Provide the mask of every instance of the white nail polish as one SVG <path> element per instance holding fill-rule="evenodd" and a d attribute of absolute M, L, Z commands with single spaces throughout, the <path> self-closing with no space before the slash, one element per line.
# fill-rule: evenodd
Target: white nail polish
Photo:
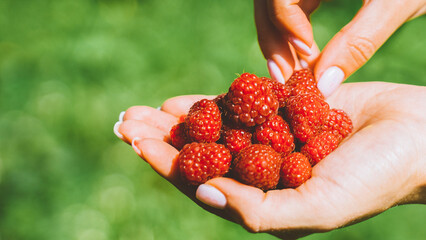
<path fill-rule="evenodd" d="M 312 55 L 312 52 L 310 48 L 304 43 L 300 40 L 294 37 L 289 37 L 289 41 L 296 49 L 298 51 L 305 55 L 309 55 L 308 56 Z"/>
<path fill-rule="evenodd" d="M 325 97 L 327 97 L 331 95 L 339 86 L 344 79 L 345 75 L 343 71 L 338 67 L 334 66 L 330 67 L 323 73 L 318 82 L 318 87 Z"/>
<path fill-rule="evenodd" d="M 304 69 L 308 69 L 309 67 L 308 63 L 304 60 L 302 59 L 300 59 L 299 62 L 302 68 Z"/>
<path fill-rule="evenodd" d="M 115 134 L 118 138 L 123 139 L 123 136 L 118 130 L 122 122 L 120 121 L 119 121 L 115 123 L 113 130 Z"/>
<path fill-rule="evenodd" d="M 135 137 L 132 141 L 132 147 L 137 154 L 140 155 L 142 154 L 140 149 L 137 147 L 135 143 L 137 143 L 135 142 L 141 140 L 141 138 L 139 137 Z"/>
<path fill-rule="evenodd" d="M 278 82 L 283 83 L 284 85 L 285 80 L 283 75 L 280 69 L 276 63 L 272 60 L 268 60 L 267 63 L 267 65 L 271 78 Z"/>
<path fill-rule="evenodd" d="M 125 111 L 122 111 L 119 116 L 119 122 L 123 122 L 124 114 L 125 116 Z"/>
<path fill-rule="evenodd" d="M 225 195 L 214 187 L 210 185 L 206 184 L 201 184 L 198 188 L 196 192 L 196 198 L 202 202 L 212 207 L 219 209 L 224 209 L 227 203 L 227 201 Z"/>

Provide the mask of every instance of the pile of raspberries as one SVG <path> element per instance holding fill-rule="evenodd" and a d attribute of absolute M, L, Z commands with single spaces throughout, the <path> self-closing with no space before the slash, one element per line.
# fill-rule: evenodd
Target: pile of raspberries
<path fill-rule="evenodd" d="M 353 127 L 351 119 L 343 110 L 331 109 L 318 89 L 316 81 L 309 70 L 304 69 L 295 72 L 285 84 L 279 83 L 265 77 L 258 77 L 254 74 L 244 73 L 233 81 L 227 93 L 219 95 L 213 100 L 203 99 L 195 103 L 190 109 L 187 115 L 182 116 L 179 123 L 171 129 L 170 136 L 172 145 L 179 150 L 178 162 L 181 176 L 183 181 L 191 185 L 199 185 L 213 178 L 223 176 L 234 178 L 242 183 L 260 188 L 265 191 L 277 188 L 297 188 L 312 176 L 312 167 L 337 148 L 340 142 L 351 133 Z"/>

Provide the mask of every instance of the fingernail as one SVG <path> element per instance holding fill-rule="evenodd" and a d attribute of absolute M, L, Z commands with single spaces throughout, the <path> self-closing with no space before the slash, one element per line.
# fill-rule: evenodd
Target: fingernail
<path fill-rule="evenodd" d="M 304 60 L 302 59 L 300 59 L 299 62 L 303 69 L 308 69 L 309 67 L 308 63 Z"/>
<path fill-rule="evenodd" d="M 296 50 L 305 55 L 309 55 L 308 56 L 312 54 L 312 52 L 309 46 L 304 43 L 300 40 L 294 37 L 289 37 L 289 41 L 296 49 Z"/>
<path fill-rule="evenodd" d="M 202 202 L 212 207 L 219 209 L 224 209 L 227 203 L 227 201 L 225 195 L 214 187 L 210 185 L 206 184 L 201 184 L 198 188 L 196 192 L 196 198 Z"/>
<path fill-rule="evenodd" d="M 142 155 L 141 151 L 136 145 L 136 141 L 138 141 L 142 139 L 139 137 L 135 137 L 132 141 L 132 147 L 134 150 L 138 155 Z"/>
<path fill-rule="evenodd" d="M 124 114 L 125 116 L 125 111 L 122 111 L 119 116 L 119 122 L 123 122 Z"/>
<path fill-rule="evenodd" d="M 118 130 L 122 122 L 120 121 L 119 121 L 115 123 L 113 130 L 115 134 L 118 138 L 123 139 L 123 136 Z"/>
<path fill-rule="evenodd" d="M 334 67 L 330 67 L 323 73 L 318 82 L 318 88 L 323 94 L 326 97 L 330 96 L 338 87 L 344 79 L 345 75 L 344 73 L 339 67 L 333 66 Z"/>
<path fill-rule="evenodd" d="M 267 65 L 271 78 L 274 79 L 274 80 L 284 84 L 285 80 L 283 75 L 280 69 L 276 63 L 272 60 L 269 59 L 267 62 Z"/>
<path fill-rule="evenodd" d="M 160 106 L 155 109 L 160 110 L 161 110 L 161 106 Z"/>

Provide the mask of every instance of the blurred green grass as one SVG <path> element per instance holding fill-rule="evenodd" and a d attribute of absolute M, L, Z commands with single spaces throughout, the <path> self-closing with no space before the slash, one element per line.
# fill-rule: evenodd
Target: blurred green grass
<path fill-rule="evenodd" d="M 265 64 L 257 43 L 250 1 L 142 0 L 70 0 L 52 1 L 44 0 L 24 1 L 2 0 L 0 6 L 0 239 L 76 239 L 80 240 L 131 239 L 275 239 L 267 234 L 250 234 L 238 226 L 203 211 L 161 178 L 128 147 L 114 136 L 112 128 L 120 112 L 133 105 L 159 106 L 168 97 L 185 94 L 217 94 L 225 91 L 237 73 L 247 71 L 267 76 Z M 364 67 L 350 77 L 348 81 L 385 81 L 426 86 L 425 16 L 403 25 Z M 327 233 L 313 235 L 306 239 L 424 239 L 426 232 L 424 225 L 426 210 L 424 206 L 413 205 L 397 207 L 362 223 Z M 321 47 L 354 15 L 361 3 L 341 0 L 324 3 L 320 10 L 313 15 L 313 21 L 316 40 Z"/>

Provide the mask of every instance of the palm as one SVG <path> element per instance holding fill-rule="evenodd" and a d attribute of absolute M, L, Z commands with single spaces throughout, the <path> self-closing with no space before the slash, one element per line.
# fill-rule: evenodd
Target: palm
<path fill-rule="evenodd" d="M 354 133 L 336 150 L 314 168 L 312 178 L 297 189 L 274 190 L 265 193 L 258 189 L 244 185 L 232 179 L 222 178 L 211 179 L 208 183 L 221 191 L 227 197 L 227 206 L 225 210 L 216 210 L 195 199 L 195 188 L 186 186 L 180 182 L 176 162 L 178 151 L 166 142 L 169 130 L 177 121 L 179 116 L 187 112 L 192 103 L 207 96 L 182 96 L 167 100 L 160 111 L 147 107 L 134 107 L 127 111 L 119 130 L 123 135 L 124 140 L 130 143 L 136 136 L 142 139 L 135 142 L 136 147 L 141 150 L 141 155 L 154 169 L 202 207 L 222 217 L 237 222 L 251 231 L 271 232 L 278 236 L 301 236 L 320 231 L 326 231 L 358 221 L 383 211 L 398 203 L 410 200 L 403 199 L 416 186 L 409 186 L 409 179 L 414 173 L 417 160 L 424 151 L 411 136 L 420 136 L 419 131 L 426 133 L 424 117 L 416 115 L 415 102 L 410 102 L 414 95 L 424 99 L 426 88 L 384 83 L 356 83 L 354 84 L 344 84 L 328 101 L 331 107 L 344 109 L 351 117 L 354 123 Z M 396 178 L 399 181 L 389 181 Z M 414 131 L 411 135 L 408 131 Z"/>

